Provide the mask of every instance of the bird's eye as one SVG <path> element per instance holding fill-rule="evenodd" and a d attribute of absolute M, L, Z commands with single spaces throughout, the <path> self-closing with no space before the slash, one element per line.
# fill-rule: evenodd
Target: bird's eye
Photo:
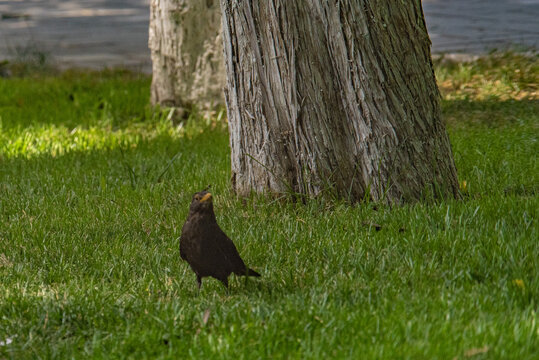
<path fill-rule="evenodd" d="M 196 195 L 195 198 L 195 200 L 199 201 L 200 200 L 200 196 L 198 195 Z"/>

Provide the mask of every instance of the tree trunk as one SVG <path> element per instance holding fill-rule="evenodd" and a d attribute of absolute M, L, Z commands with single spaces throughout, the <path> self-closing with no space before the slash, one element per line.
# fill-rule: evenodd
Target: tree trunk
<path fill-rule="evenodd" d="M 225 94 L 229 120 L 233 186 L 237 193 L 245 195 L 251 192 L 291 192 L 312 196 L 327 192 L 354 201 L 366 198 L 394 202 L 413 201 L 433 193 L 437 197 L 458 196 L 458 184 L 450 143 L 441 119 L 439 95 L 430 55 L 430 45 L 420 1 L 344 0 L 221 0 L 223 21 L 227 83 Z"/>
<path fill-rule="evenodd" d="M 204 109 L 210 108 L 214 105 L 223 103 L 223 85 L 225 81 L 225 71 L 223 61 L 222 34 L 220 10 L 218 0 L 152 0 L 149 33 L 149 45 L 151 52 L 153 67 L 153 76 L 151 90 L 151 98 L 152 104 L 189 108 L 195 105 Z"/>

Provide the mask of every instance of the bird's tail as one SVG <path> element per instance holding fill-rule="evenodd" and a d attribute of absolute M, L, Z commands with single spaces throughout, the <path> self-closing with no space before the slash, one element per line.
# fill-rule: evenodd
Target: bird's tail
<path fill-rule="evenodd" d="M 257 272 L 252 269 L 248 268 L 246 270 L 246 274 L 244 275 L 249 276 L 260 277 L 261 275 Z"/>

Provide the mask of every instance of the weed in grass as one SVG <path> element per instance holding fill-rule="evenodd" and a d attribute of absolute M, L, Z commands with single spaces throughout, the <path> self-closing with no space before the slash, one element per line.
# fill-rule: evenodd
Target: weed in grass
<path fill-rule="evenodd" d="M 335 200 L 305 199 L 305 203 L 288 203 L 257 196 L 240 200 L 230 192 L 229 148 L 225 122 L 198 123 L 194 117 L 180 125 L 167 120 L 168 112 L 153 112 L 148 106 L 149 78 L 121 71 L 90 73 L 73 71 L 50 77 L 0 79 L 0 358 L 180 358 L 473 358 L 534 359 L 539 351 L 538 309 L 539 289 L 537 208 L 537 108 L 532 95 L 533 75 L 518 77 L 518 87 L 529 93 L 525 98 L 513 93 L 506 99 L 493 87 L 480 88 L 482 83 L 460 74 L 459 66 L 439 64 L 436 71 L 463 88 L 478 88 L 464 98 L 450 87 L 444 95 L 443 107 L 461 181 L 466 191 L 465 200 L 394 207 L 368 202 L 352 206 Z M 191 194 L 211 183 L 218 221 L 248 263 L 257 264 L 263 278 L 245 283 L 232 276 L 228 294 L 216 280 L 208 279 L 199 294 L 190 269 L 179 257 L 178 237 L 187 214 Z M 515 82 L 515 77 L 504 78 L 497 59 L 464 65 L 490 81 Z M 524 67 L 518 56 L 503 59 L 506 69 Z"/>

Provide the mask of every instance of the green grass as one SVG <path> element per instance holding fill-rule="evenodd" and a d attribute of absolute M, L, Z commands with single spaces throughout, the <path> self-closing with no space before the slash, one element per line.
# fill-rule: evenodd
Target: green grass
<path fill-rule="evenodd" d="M 500 69 L 529 71 L 530 59 L 507 55 L 500 66 L 496 58 L 468 64 L 437 64 L 439 82 L 451 81 L 476 90 L 458 94 L 458 88 L 442 88 L 444 112 L 465 197 L 459 201 L 389 207 L 370 203 L 353 205 L 319 199 L 298 205 L 257 197 L 244 201 L 231 194 L 228 137 L 224 121 L 191 119 L 179 126 L 168 120 L 168 112 L 152 111 L 148 104 L 149 78 L 120 71 L 95 73 L 69 72 L 60 75 L 0 79 L 0 358 L 90 358 L 282 358 L 535 359 L 539 350 L 538 302 L 539 298 L 539 238 L 537 222 L 539 171 L 537 72 L 527 75 L 517 84 L 520 90 L 508 97 L 504 89 L 517 81 Z M 203 188 L 212 183 L 218 221 L 237 245 L 246 263 L 263 274 L 262 279 L 233 279 L 228 293 L 217 280 L 206 279 L 199 294 L 193 272 L 179 258 L 178 239 L 192 193 Z M 367 224 L 381 224 L 380 232 Z"/>

